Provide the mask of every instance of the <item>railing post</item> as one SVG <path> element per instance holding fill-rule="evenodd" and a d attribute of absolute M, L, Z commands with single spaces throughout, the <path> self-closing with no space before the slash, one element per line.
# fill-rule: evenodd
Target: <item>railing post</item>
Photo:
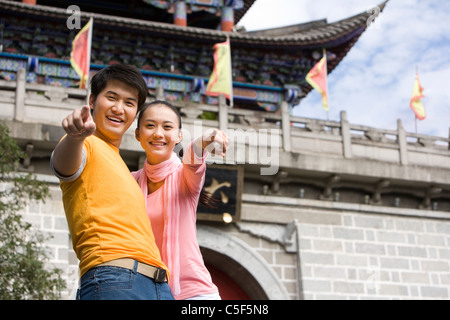
<path fill-rule="evenodd" d="M 288 104 L 285 100 L 281 104 L 281 117 L 282 135 L 283 147 L 285 152 L 290 152 L 291 150 L 291 143 L 290 120 Z"/>
<path fill-rule="evenodd" d="M 156 87 L 156 99 L 159 100 L 165 100 L 164 94 L 164 90 L 162 86 L 160 85 Z"/>
<path fill-rule="evenodd" d="M 449 151 L 450 149 L 450 142 L 449 140 L 448 148 Z M 449 138 L 450 140 L 450 126 L 449 128 Z"/>
<path fill-rule="evenodd" d="M 397 119 L 398 135 L 399 152 L 400 158 L 400 164 L 403 165 L 408 165 L 407 143 L 406 138 L 406 132 L 403 127 L 402 124 L 401 119 Z"/>
<path fill-rule="evenodd" d="M 19 121 L 23 121 L 25 112 L 25 103 L 26 87 L 25 89 L 26 81 L 26 72 L 24 68 L 20 68 L 17 72 L 16 79 L 16 94 L 15 101 L 14 120 Z"/>
<path fill-rule="evenodd" d="M 352 158 L 352 152 L 351 139 L 350 126 L 347 120 L 346 112 L 345 111 L 341 111 L 340 115 L 341 119 L 341 132 L 343 147 L 343 152 L 344 158 Z"/>

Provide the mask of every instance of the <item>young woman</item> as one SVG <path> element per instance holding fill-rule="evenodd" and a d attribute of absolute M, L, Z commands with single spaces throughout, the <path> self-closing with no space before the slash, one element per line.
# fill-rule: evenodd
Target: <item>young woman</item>
<path fill-rule="evenodd" d="M 164 101 L 154 101 L 143 108 L 138 117 L 138 122 L 135 134 L 137 139 L 145 151 L 147 159 L 142 169 L 132 173 L 140 186 L 146 199 L 147 212 L 154 232 L 156 243 L 171 274 L 170 283 L 172 293 L 177 300 L 190 299 L 220 299 L 217 287 L 213 283 L 210 275 L 204 264 L 197 240 L 196 231 L 196 211 L 204 182 L 206 166 L 205 159 L 209 152 L 218 153 L 224 157 L 229 139 L 223 131 L 213 130 L 190 143 L 184 152 L 182 162 L 174 151 L 175 146 L 182 141 L 181 118 L 177 109 L 169 103 Z"/>

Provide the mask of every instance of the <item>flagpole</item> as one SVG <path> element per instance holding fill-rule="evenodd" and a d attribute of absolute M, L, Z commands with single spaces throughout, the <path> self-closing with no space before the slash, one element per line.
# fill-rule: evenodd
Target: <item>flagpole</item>
<path fill-rule="evenodd" d="M 231 86 L 230 91 L 230 108 L 233 108 L 234 106 L 233 88 L 233 73 L 232 69 L 233 69 L 232 65 L 231 50 L 231 44 L 230 39 L 228 34 L 226 35 L 227 39 L 228 44 L 229 42 L 230 58 L 230 77 L 231 81 L 230 86 Z"/>
<path fill-rule="evenodd" d="M 92 41 L 93 23 L 93 18 L 91 15 L 89 22 L 90 22 L 90 26 L 88 34 L 88 51 L 87 56 L 88 70 L 86 82 L 86 104 L 89 105 L 89 100 L 91 89 L 89 83 L 90 68 L 91 54 Z"/>
<path fill-rule="evenodd" d="M 417 117 L 416 113 L 414 113 L 415 121 L 415 131 L 416 135 L 418 133 L 417 126 Z M 418 65 L 416 65 L 416 73 L 415 77 L 417 77 L 418 73 Z"/>
<path fill-rule="evenodd" d="M 328 105 L 327 112 L 327 121 L 329 121 L 329 105 L 328 92 L 329 94 L 328 87 L 328 79 L 326 79 L 326 85 L 327 101 Z M 323 48 L 323 55 L 325 58 L 325 71 L 328 77 L 327 63 L 326 50 L 327 49 Z"/>

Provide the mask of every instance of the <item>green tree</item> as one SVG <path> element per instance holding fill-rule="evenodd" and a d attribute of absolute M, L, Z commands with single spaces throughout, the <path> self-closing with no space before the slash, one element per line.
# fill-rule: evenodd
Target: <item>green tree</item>
<path fill-rule="evenodd" d="M 31 173 L 25 174 L 18 171 L 20 161 L 25 157 L 24 153 L 13 139 L 9 135 L 9 130 L 4 124 L 0 123 L 0 300 L 13 299 L 60 299 L 60 291 L 65 288 L 65 283 L 61 277 L 62 270 L 58 269 L 49 270 L 45 263 L 48 259 L 47 253 L 42 245 L 50 237 L 45 237 L 39 230 L 33 229 L 31 224 L 24 221 L 20 212 L 30 200 L 43 201 L 49 195 L 48 185 L 38 180 Z"/>

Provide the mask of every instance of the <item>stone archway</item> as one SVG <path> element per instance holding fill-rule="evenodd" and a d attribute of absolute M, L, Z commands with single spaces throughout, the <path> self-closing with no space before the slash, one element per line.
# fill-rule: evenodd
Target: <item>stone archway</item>
<path fill-rule="evenodd" d="M 245 242 L 217 229 L 208 226 L 198 225 L 197 234 L 198 242 L 204 253 L 205 262 L 212 264 L 223 271 L 227 271 L 240 286 L 249 294 L 251 299 L 287 300 L 289 297 L 287 292 L 274 271 L 268 267 L 267 262 Z"/>

